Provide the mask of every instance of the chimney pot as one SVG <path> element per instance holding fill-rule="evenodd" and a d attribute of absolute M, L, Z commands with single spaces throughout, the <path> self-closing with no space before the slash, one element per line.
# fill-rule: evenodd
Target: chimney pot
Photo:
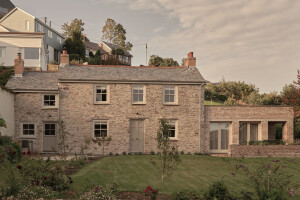
<path fill-rule="evenodd" d="M 67 54 L 67 49 L 65 48 L 63 48 L 63 52 L 60 56 L 60 67 L 68 66 L 69 64 L 69 54 Z"/>
<path fill-rule="evenodd" d="M 196 67 L 196 59 L 193 55 L 193 52 L 189 52 L 187 55 L 187 57 L 184 62 L 184 66 L 187 67 Z"/>
<path fill-rule="evenodd" d="M 21 53 L 17 53 L 17 57 L 14 61 L 15 67 L 14 66 L 15 77 L 21 77 L 23 76 L 24 68 L 24 62 L 22 58 L 21 60 Z"/>

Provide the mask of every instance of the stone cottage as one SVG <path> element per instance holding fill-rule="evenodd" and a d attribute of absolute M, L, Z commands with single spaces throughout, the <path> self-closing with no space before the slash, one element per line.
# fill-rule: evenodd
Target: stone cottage
<path fill-rule="evenodd" d="M 79 152 L 87 138 L 112 137 L 111 142 L 105 148 L 105 153 L 139 152 L 148 153 L 156 150 L 156 134 L 159 127 L 159 119 L 167 119 L 171 127 L 170 134 L 170 140 L 178 145 L 179 151 L 189 152 L 237 154 L 239 151 L 238 147 L 247 144 L 251 141 L 275 139 L 274 123 L 283 123 L 283 134 L 282 139 L 287 142 L 293 142 L 293 111 L 292 107 L 226 106 L 204 106 L 204 87 L 207 82 L 202 76 L 196 67 L 196 59 L 191 51 L 185 61 L 185 66 L 179 67 L 155 67 L 70 65 L 68 55 L 65 50 L 61 57 L 61 64 L 58 72 L 24 72 L 24 63 L 20 57 L 15 60 L 15 76 L 8 81 L 6 87 L 13 91 L 15 98 L 15 139 L 21 141 L 23 146 L 37 152 L 58 152 L 58 128 L 57 121 L 63 121 L 69 134 L 67 141 L 71 153 Z M 85 153 L 102 154 L 102 147 L 93 142 L 88 145 Z"/>

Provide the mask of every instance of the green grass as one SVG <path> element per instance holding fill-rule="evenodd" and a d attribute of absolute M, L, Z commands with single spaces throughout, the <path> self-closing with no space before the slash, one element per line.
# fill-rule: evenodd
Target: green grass
<path fill-rule="evenodd" d="M 224 105 L 224 102 L 220 101 L 206 101 L 205 99 L 204 104 L 205 105 Z"/>
<path fill-rule="evenodd" d="M 101 159 L 91 164 L 86 166 L 72 176 L 74 181 L 73 188 L 81 190 L 91 184 L 104 185 L 115 180 L 119 182 L 121 191 L 136 191 L 141 192 L 149 185 L 155 188 L 161 189 L 160 176 L 156 168 L 150 163 L 150 156 L 133 155 L 129 156 L 108 157 Z M 241 170 L 235 177 L 230 174 L 235 171 L 236 164 L 240 164 L 242 160 L 231 158 L 209 157 L 211 156 L 184 155 L 178 168 L 170 178 L 166 180 L 165 192 L 169 194 L 182 189 L 193 189 L 197 191 L 205 191 L 212 182 L 223 179 L 225 183 L 233 194 L 239 194 L 241 190 L 254 191 L 253 187 L 248 179 Z M 291 159 L 287 158 L 280 158 L 281 162 L 288 167 L 286 169 L 288 174 L 294 175 L 292 178 L 296 184 L 300 185 L 300 172 L 299 168 L 300 164 L 300 158 L 296 158 L 294 162 L 290 162 Z M 251 169 L 255 168 L 264 163 L 271 163 L 276 158 L 247 158 L 243 164 Z M 296 199 L 300 199 L 300 189 L 298 189 Z"/>

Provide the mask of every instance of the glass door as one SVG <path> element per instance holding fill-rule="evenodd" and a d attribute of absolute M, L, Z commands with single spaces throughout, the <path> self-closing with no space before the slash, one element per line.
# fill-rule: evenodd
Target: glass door
<path fill-rule="evenodd" d="M 213 153 L 226 153 L 228 152 L 229 138 L 229 133 L 230 123 L 211 123 L 210 126 L 210 152 Z"/>

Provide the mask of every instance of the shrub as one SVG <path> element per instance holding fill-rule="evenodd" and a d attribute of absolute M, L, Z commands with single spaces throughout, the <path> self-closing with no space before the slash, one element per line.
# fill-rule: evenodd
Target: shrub
<path fill-rule="evenodd" d="M 111 200 L 115 199 L 116 194 L 118 193 L 118 188 L 117 190 L 118 185 L 115 181 L 112 185 L 107 185 L 106 188 L 104 188 L 101 186 L 94 186 L 90 188 L 85 192 L 81 195 L 79 196 L 79 200 Z"/>
<path fill-rule="evenodd" d="M 138 155 L 143 155 L 143 153 L 142 152 L 138 152 Z"/>
<path fill-rule="evenodd" d="M 152 151 L 151 150 L 150 155 L 155 155 L 155 153 L 156 152 Z"/>
<path fill-rule="evenodd" d="M 47 187 L 41 186 L 24 186 L 26 187 L 22 187 L 18 195 L 17 194 L 17 199 L 19 200 L 23 200 L 40 199 L 42 198 L 47 199 L 54 199 L 57 195 L 54 191 L 50 190 L 52 189 Z"/>
<path fill-rule="evenodd" d="M 115 156 L 119 156 L 119 153 L 115 153 Z"/>
<path fill-rule="evenodd" d="M 113 156 L 113 153 L 111 152 L 109 152 L 109 156 Z"/>
<path fill-rule="evenodd" d="M 123 151 L 122 155 L 123 153 L 123 155 L 127 155 L 126 151 Z"/>
<path fill-rule="evenodd" d="M 17 143 L 13 143 L 5 146 L 5 150 L 7 155 L 7 159 L 12 163 L 16 163 L 16 162 L 20 161 L 21 157 L 22 157 L 22 153 L 20 145 Z"/>
<path fill-rule="evenodd" d="M 20 174 L 18 173 L 18 169 L 14 167 L 14 165 L 7 164 L 8 173 L 4 180 L 5 184 L 6 185 L 2 186 L 1 187 L 0 197 L 7 197 L 14 196 L 18 194 L 21 188 L 21 182 L 23 181 L 21 178 Z"/>
<path fill-rule="evenodd" d="M 132 155 L 131 151 L 130 153 L 129 151 L 128 155 Z"/>
<path fill-rule="evenodd" d="M 223 181 L 218 181 L 216 182 L 215 182 L 211 185 L 210 186 L 207 192 L 204 193 L 204 195 L 205 199 L 210 200 L 218 199 L 223 200 L 233 200 L 234 198 L 230 195 L 226 185 L 225 185 Z"/>
<path fill-rule="evenodd" d="M 182 190 L 178 192 L 173 194 L 172 197 L 173 200 L 193 200 L 200 199 L 201 197 L 201 195 L 194 191 Z"/>
<path fill-rule="evenodd" d="M 4 162 L 5 162 L 5 161 L 7 158 L 7 154 L 4 146 L 0 146 L 0 164 Z"/>
<path fill-rule="evenodd" d="M 257 194 L 260 200 L 266 200 L 270 199 L 275 200 L 287 200 L 291 198 L 294 194 L 290 192 L 295 190 L 288 188 L 291 187 L 291 180 L 289 179 L 293 176 L 288 175 L 283 169 L 287 167 L 280 164 L 280 160 L 274 160 L 273 163 L 262 164 L 261 166 L 254 170 L 250 170 L 250 169 L 243 165 L 237 166 L 237 170 L 241 170 L 245 172 L 254 186 L 256 194 Z"/>
<path fill-rule="evenodd" d="M 8 136 L 1 136 L 0 134 L 0 146 L 10 144 L 12 143 L 12 138 Z"/>
<path fill-rule="evenodd" d="M 183 154 L 184 156 L 184 151 L 183 150 L 180 152 L 182 156 Z"/>
<path fill-rule="evenodd" d="M 191 152 L 186 153 L 189 155 L 191 155 Z"/>
<path fill-rule="evenodd" d="M 145 190 L 144 191 L 145 196 L 150 196 L 151 200 L 155 200 L 157 198 L 158 194 L 158 190 L 153 189 L 151 186 L 147 186 Z"/>

